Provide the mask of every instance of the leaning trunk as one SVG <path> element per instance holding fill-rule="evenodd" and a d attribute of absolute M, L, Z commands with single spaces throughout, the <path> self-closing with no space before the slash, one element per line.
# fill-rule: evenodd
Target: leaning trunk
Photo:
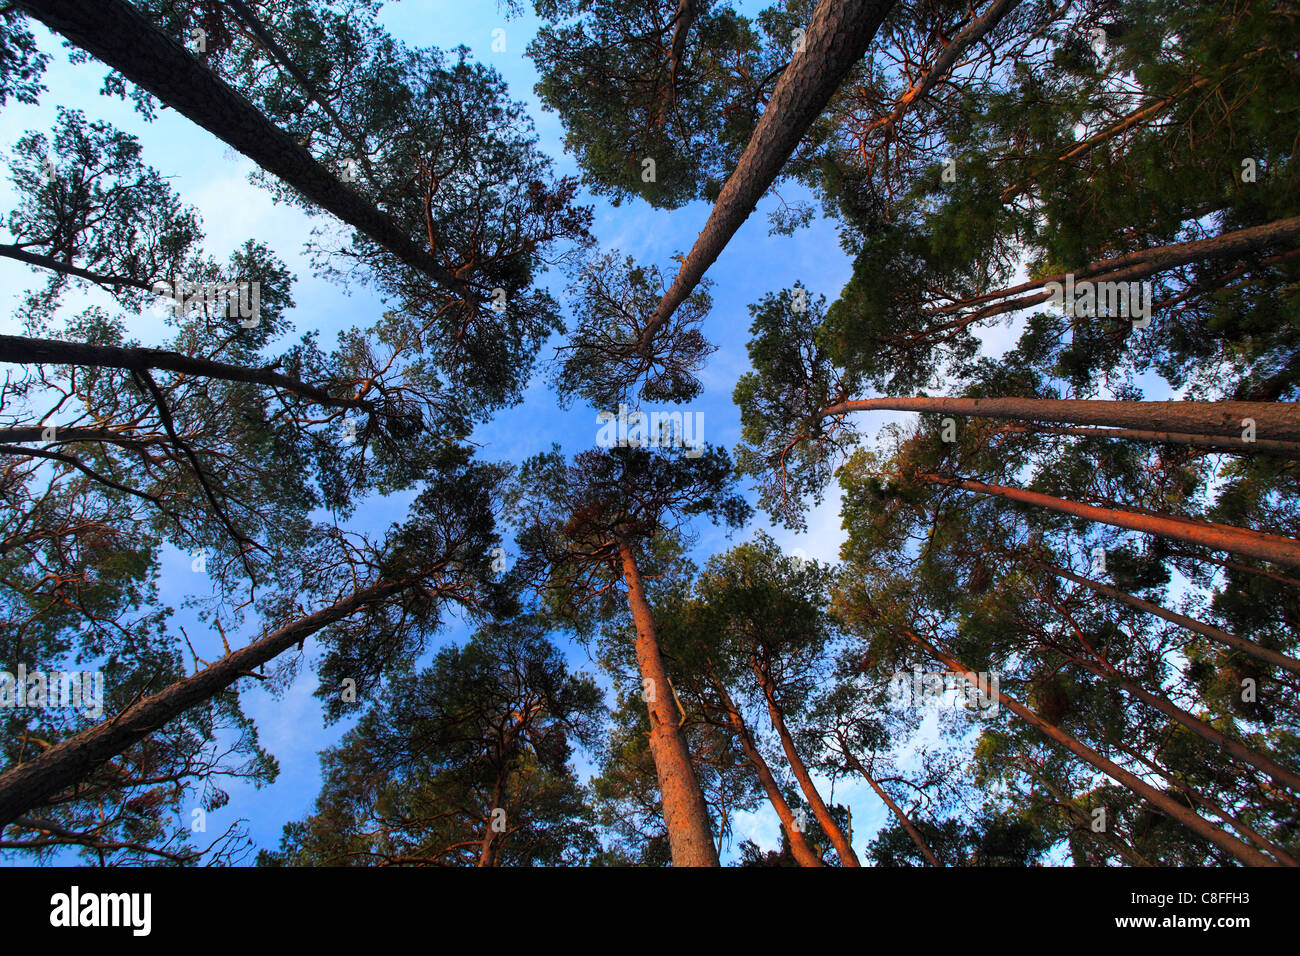
<path fill-rule="evenodd" d="M 259 166 L 299 191 L 303 196 L 377 242 L 402 261 L 451 289 L 463 289 L 463 285 L 385 214 L 355 191 L 349 188 L 284 131 L 269 121 L 260 110 L 126 0 L 17 0 L 20 9 L 97 58 L 167 105 L 249 157 Z"/>
<path fill-rule="evenodd" d="M 116 717 L 62 741 L 31 760 L 17 765 L 0 775 L 0 827 L 45 802 L 191 708 L 204 703 L 234 684 L 237 680 L 319 630 L 346 617 L 365 606 L 388 598 L 410 586 L 410 581 L 379 584 L 357 592 L 342 601 L 281 628 L 154 695 L 132 705 Z"/>
<path fill-rule="evenodd" d="M 783 713 L 775 698 L 775 688 L 771 680 L 756 663 L 752 662 L 753 669 L 763 689 L 771 721 L 778 735 L 792 771 L 812 809 L 817 820 L 830 839 L 843 865 L 850 867 L 859 867 L 860 863 L 852 847 L 819 794 L 786 726 Z"/>
<path fill-rule="evenodd" d="M 1241 440 L 1246 420 L 1254 422 L 1255 436 L 1282 441 L 1300 441 L 1300 402 L 1239 402 L 1067 400 L 1024 398 L 891 397 L 841 402 L 821 410 L 822 418 L 853 412 L 879 410 L 935 413 L 1019 421 L 1117 427 L 1212 436 L 1221 440 L 1239 439 L 1242 453 L 1251 453 L 1251 442 Z"/>
<path fill-rule="evenodd" d="M 1141 511 L 1095 506 L 1016 488 L 930 474 L 916 476 L 921 481 L 997 497 L 1143 533 L 1156 535 L 1215 550 L 1232 552 L 1268 561 L 1300 567 L 1300 542 L 1280 536 L 1214 523 Z"/>
<path fill-rule="evenodd" d="M 849 71 L 859 63 L 895 0 L 820 0 L 803 39 L 803 46 L 782 74 L 742 154 L 723 187 L 705 225 L 671 285 L 643 330 L 641 348 L 649 353 L 656 333 L 682 302 L 686 300 L 782 170 L 809 126 L 821 113 Z"/>
<path fill-rule="evenodd" d="M 1214 826 L 1198 814 L 1090 748 L 1072 736 L 997 690 L 999 702 L 1045 735 L 1151 804 L 1163 813 L 1182 824 L 1194 833 L 1228 853 L 1244 864 L 1254 866 L 1278 866 L 1277 862 L 1230 834 Z M 905 634 L 932 656 L 973 685 L 977 685 L 978 679 L 973 672 L 920 636 L 909 630 Z"/>
<path fill-rule="evenodd" d="M 797 826 L 793 813 L 768 765 L 755 744 L 736 706 L 720 681 L 714 680 L 713 684 L 729 723 L 737 737 L 744 753 L 758 777 L 771 804 L 777 813 L 786 832 L 792 854 L 800 866 L 810 867 L 824 866 L 823 862 L 811 849 L 801 828 Z"/>

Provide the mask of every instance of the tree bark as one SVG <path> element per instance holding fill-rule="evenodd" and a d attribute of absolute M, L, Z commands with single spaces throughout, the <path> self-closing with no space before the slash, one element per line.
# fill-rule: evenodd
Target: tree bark
<path fill-rule="evenodd" d="M 823 418 L 854 412 L 879 410 L 935 413 L 1022 421 L 1136 428 L 1144 431 L 1163 430 L 1209 436 L 1230 441 L 1235 437 L 1249 454 L 1251 442 L 1240 441 L 1244 419 L 1254 420 L 1257 437 L 1300 442 L 1300 402 L 1245 402 L 1139 401 L 1081 400 L 1077 399 L 898 397 L 845 401 L 829 406 L 819 414 Z"/>
<path fill-rule="evenodd" d="M 1300 542 L 1285 537 L 1228 526 L 1178 517 L 1100 507 L 1076 502 L 1022 489 L 936 475 L 917 475 L 918 480 L 1001 498 L 1143 533 L 1152 534 L 1217 550 L 1233 552 L 1268 561 L 1300 567 Z"/>
<path fill-rule="evenodd" d="M 1208 810 L 1218 816 L 1266 852 L 1278 858 L 1285 866 L 1299 866 L 1300 862 L 1245 823 L 1202 794 L 1180 777 L 1147 756 L 1138 752 L 1123 742 L 1111 740 L 1111 744 L 1135 760 L 1159 774 L 1198 805 Z"/>
<path fill-rule="evenodd" d="M 1269 664 L 1300 674 L 1300 660 L 1282 654 L 1260 646 L 1245 639 L 1181 614 L 1171 611 L 1118 589 L 1076 574 L 1068 570 L 1030 558 L 1032 563 L 1055 575 L 1086 587 L 1140 610 L 1175 624 Z"/>
<path fill-rule="evenodd" d="M 140 700 L 115 717 L 60 742 L 33 759 L 13 767 L 0 774 L 0 829 L 65 789 L 189 709 L 212 698 L 260 666 L 312 634 L 366 606 L 392 596 L 413 585 L 411 580 L 381 583 L 359 591 L 330 606 L 280 628 L 156 694 Z"/>
<path fill-rule="evenodd" d="M 672 283 L 643 330 L 640 349 L 650 355 L 656 333 L 694 289 L 779 174 L 802 137 L 833 96 L 846 74 L 860 61 L 895 0 L 820 0 L 803 39 L 803 47 L 783 72 L 734 170 L 727 180 L 701 233 Z"/>
<path fill-rule="evenodd" d="M 1068 798 L 1037 769 L 1030 758 L 1023 756 L 1018 762 L 1064 809 L 1080 823 L 1088 827 L 1087 832 L 1115 851 L 1131 866 L 1152 866 L 1149 862 L 1128 843 L 1112 833 L 1104 831 L 1092 831 L 1089 817 L 1073 800 Z"/>
<path fill-rule="evenodd" d="M 712 683 L 721 703 L 729 724 L 740 742 L 742 749 L 758 777 L 769 800 L 781 821 L 795 859 L 802 867 L 817 867 L 825 865 L 808 844 L 803 831 L 797 826 L 793 813 L 767 763 L 755 744 L 742 716 L 721 681 L 713 678 Z"/>
<path fill-rule="evenodd" d="M 1278 862 L 1210 823 L 1201 816 L 1090 748 L 1074 737 L 999 691 L 1000 703 L 1051 739 L 1137 795 L 1145 799 L 1163 813 L 1181 823 L 1194 833 L 1228 853 L 1244 864 L 1252 866 L 1279 866 Z M 972 671 L 911 630 L 905 634 L 938 661 L 973 684 L 977 681 Z"/>
<path fill-rule="evenodd" d="M 641 678 L 651 691 L 648 703 L 650 729 L 649 743 L 661 792 L 662 805 L 674 866 L 719 866 L 718 854 L 713 841 L 707 805 L 694 771 L 688 749 L 681 731 L 673 693 L 669 684 L 657 637 L 657 630 L 632 550 L 626 540 L 618 539 L 617 545 L 628 590 L 628 603 L 637 631 L 635 649 Z"/>
<path fill-rule="evenodd" d="M 51 256 L 31 252 L 17 245 L 0 244 L 0 255 L 9 258 L 62 274 L 83 279 L 102 286 L 113 287 L 125 286 L 148 291 L 153 289 L 153 281 L 121 276 L 113 276 L 92 272 Z"/>
<path fill-rule="evenodd" d="M 199 358 L 172 351 L 151 348 L 107 346 L 57 340 L 6 335 L 0 335 L 0 362 L 20 364 L 54 364 L 112 368 L 141 372 L 156 369 L 194 376 L 265 385 L 286 390 L 323 406 L 373 411 L 373 404 L 365 399 L 335 397 L 325 390 L 268 368 L 252 368 L 215 360 Z"/>
<path fill-rule="evenodd" d="M 880 798 L 893 813 L 929 864 L 935 867 L 943 866 L 909 817 L 888 794 L 881 785 L 854 754 L 850 751 L 841 738 L 841 751 L 854 769 L 862 775 Z"/>
<path fill-rule="evenodd" d="M 962 53 L 988 33 L 1021 0 L 993 0 L 982 16 L 975 19 L 945 47 L 929 70 L 900 97 L 890 114 L 874 122 L 863 132 L 870 135 L 882 130 L 886 141 L 890 140 L 893 131 L 912 104 L 926 96 L 934 86 L 947 77 Z"/>
<path fill-rule="evenodd" d="M 126 0 L 17 0 L 18 7 L 234 148 L 320 206 L 380 244 L 401 261 L 450 288 L 463 291 L 465 284 L 446 270 L 388 216 L 343 183 L 288 134 L 268 120 L 261 111 Z"/>
<path fill-rule="evenodd" d="M 1067 275 L 1073 275 L 1076 282 L 1127 282 L 1140 280 L 1192 262 L 1235 256 L 1243 256 L 1276 243 L 1289 241 L 1300 235 L 1300 216 L 1232 231 L 1213 237 L 1139 250 L 1105 260 L 1099 260 L 1072 272 L 1051 275 L 930 310 L 933 315 L 956 312 L 990 300 L 1006 299 L 1023 292 L 1031 293 L 1022 297 L 993 303 L 932 330 L 957 329 L 996 315 L 1017 311 L 1042 303 L 1052 298 L 1053 293 L 1042 287 L 1051 282 L 1065 283 Z"/>
<path fill-rule="evenodd" d="M 756 660 L 752 660 L 751 665 L 764 693 L 771 721 L 778 735 L 792 772 L 805 795 L 818 821 L 834 846 L 843 866 L 850 867 L 860 867 L 860 862 L 850 843 L 822 799 L 802 759 L 786 726 L 783 713 L 775 698 L 775 685 Z"/>
<path fill-rule="evenodd" d="M 1300 794 L 1300 775 L 1283 767 L 1267 756 L 1244 745 L 1179 707 L 1162 694 L 1155 694 L 1143 688 L 1112 667 L 1104 666 L 1079 658 L 1075 658 L 1081 666 L 1098 677 L 1111 682 L 1155 710 L 1177 723 L 1207 742 L 1222 749 L 1231 756 L 1253 767 Z"/>
<path fill-rule="evenodd" d="M 1208 452 L 1220 452 L 1238 455 L 1267 455 L 1300 461 L 1300 443 L 1257 438 L 1255 442 L 1245 442 L 1238 437 L 1219 437 L 1182 433 L 1121 428 L 1099 428 L 1035 425 L 1026 426 L 1008 426 L 1002 431 L 1030 434 L 1046 434 L 1182 445 Z"/>

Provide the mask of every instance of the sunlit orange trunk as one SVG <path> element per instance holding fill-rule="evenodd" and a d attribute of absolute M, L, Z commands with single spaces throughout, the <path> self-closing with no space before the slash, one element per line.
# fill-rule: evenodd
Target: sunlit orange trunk
<path fill-rule="evenodd" d="M 860 863 L 849 841 L 833 818 L 815 786 L 796 748 L 784 720 L 784 715 L 776 701 L 774 684 L 755 660 L 752 665 L 757 678 L 762 686 L 772 724 L 778 735 L 792 772 L 805 795 L 817 820 L 832 842 L 844 867 L 859 867 Z"/>
<path fill-rule="evenodd" d="M 794 815 L 766 761 L 758 750 L 740 713 L 722 683 L 715 679 L 712 683 L 718 695 L 729 723 L 741 744 L 742 749 L 758 777 L 771 804 L 776 811 L 786 832 L 793 856 L 800 866 L 813 867 L 825 865 L 808 844 L 803 832 L 796 824 Z"/>
<path fill-rule="evenodd" d="M 649 744 L 655 764 L 674 866 L 719 866 L 719 860 L 712 836 L 707 806 L 690 760 L 659 646 L 656 627 L 633 553 L 627 543 L 620 539 L 617 543 L 628 591 L 629 606 L 637 632 L 635 650 L 648 706 L 650 727 Z"/>
<path fill-rule="evenodd" d="M 1047 509 L 1085 519 L 1194 544 L 1216 550 L 1233 552 L 1264 560 L 1300 567 L 1300 541 L 1256 531 L 1185 518 L 1090 505 L 1022 489 L 924 473 L 916 478 L 927 483 L 945 485 Z"/>
<path fill-rule="evenodd" d="M 951 397 L 887 397 L 844 401 L 821 410 L 821 417 L 876 410 L 934 413 L 1038 423 L 1138 429 L 1145 432 L 1164 431 L 1239 440 L 1243 453 L 1252 451 L 1251 443 L 1243 440 L 1243 420 L 1254 421 L 1256 437 L 1291 442 L 1300 441 L 1300 402 L 1190 401 L 1133 401 L 1023 398 L 1017 397 L 973 398 Z"/>

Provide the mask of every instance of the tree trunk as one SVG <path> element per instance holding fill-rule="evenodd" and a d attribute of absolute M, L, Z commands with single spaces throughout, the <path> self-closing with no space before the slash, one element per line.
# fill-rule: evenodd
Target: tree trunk
<path fill-rule="evenodd" d="M 1067 733 L 998 690 L 999 702 L 1051 739 L 1137 795 L 1145 799 L 1163 813 L 1181 823 L 1194 833 L 1228 853 L 1244 864 L 1254 866 L 1279 866 L 1277 862 L 1230 834 L 1216 827 L 1202 817 L 1133 774 L 1104 757 Z M 973 672 L 912 631 L 906 630 L 906 635 L 934 658 L 971 683 L 977 682 Z"/>
<path fill-rule="evenodd" d="M 751 661 L 751 665 L 764 693 L 771 721 L 778 735 L 792 771 L 812 809 L 817 820 L 832 842 L 844 867 L 860 867 L 860 860 L 819 794 L 786 726 L 783 713 L 776 701 L 774 684 L 755 659 Z"/>
<path fill-rule="evenodd" d="M 936 475 L 917 475 L 919 480 L 1001 498 L 1143 533 L 1156 535 L 1217 550 L 1233 552 L 1264 560 L 1300 567 L 1300 542 L 1284 537 L 1223 525 L 1183 518 L 1093 506 L 1022 489 Z"/>
<path fill-rule="evenodd" d="M 1030 558 L 1032 563 L 1055 575 L 1086 587 L 1140 610 L 1181 626 L 1221 644 L 1226 645 L 1266 663 L 1300 674 L 1300 660 L 1276 652 L 1220 629 L 1164 608 L 1118 589 L 1076 574 L 1068 570 Z"/>
<path fill-rule="evenodd" d="M 648 705 L 650 729 L 649 742 L 661 791 L 662 805 L 674 866 L 719 866 L 718 854 L 713 842 L 707 804 L 693 769 L 659 647 L 656 627 L 633 553 L 627 542 L 619 538 L 617 543 L 628 591 L 628 603 L 637 631 L 635 649 L 643 685 L 651 692 Z"/>
<path fill-rule="evenodd" d="M 963 52 L 987 34 L 1021 0 L 993 0 L 982 16 L 975 19 L 945 47 L 929 70 L 900 97 L 890 114 L 872 123 L 864 132 L 864 136 L 882 131 L 886 142 L 891 138 L 893 131 L 912 104 L 926 96 L 933 87 L 948 76 Z"/>
<path fill-rule="evenodd" d="M 1018 763 L 1028 773 L 1077 821 L 1087 827 L 1085 831 L 1116 852 L 1131 866 L 1148 867 L 1152 865 L 1134 848 L 1115 834 L 1105 831 L 1095 831 L 1091 829 L 1091 819 L 1073 800 L 1065 796 L 1041 771 L 1034 767 L 1032 760 L 1026 756 L 1022 756 Z"/>
<path fill-rule="evenodd" d="M 742 717 L 722 682 L 713 677 L 711 681 L 722 704 L 724 712 L 733 731 L 736 735 L 747 758 L 754 769 L 772 806 L 778 814 L 790 845 L 792 854 L 801 867 L 825 866 L 808 844 L 803 831 L 797 826 L 793 813 L 768 765 L 755 744 Z"/>
<path fill-rule="evenodd" d="M 935 413 L 1023 421 L 1136 428 L 1144 431 L 1163 430 L 1211 436 L 1220 439 L 1240 441 L 1243 453 L 1251 453 L 1250 442 L 1241 441 L 1244 419 L 1254 420 L 1256 436 L 1279 440 L 1300 442 L 1300 402 L 1248 402 L 1136 401 L 1012 398 L 899 397 L 845 401 L 826 407 L 819 415 L 823 418 L 853 412 L 880 410 Z"/>
<path fill-rule="evenodd" d="M 643 330 L 640 348 L 649 355 L 657 332 L 694 289 L 780 173 L 802 137 L 833 96 L 846 74 L 860 61 L 895 0 L 820 0 L 803 38 L 803 47 L 783 72 L 734 170 L 724 185 L 704 227 L 673 282 Z"/>
<path fill-rule="evenodd" d="M 841 751 L 854 769 L 862 775 L 880 798 L 894 814 L 928 863 L 932 866 L 939 867 L 943 866 L 908 816 L 888 794 L 881 785 L 854 754 L 850 751 L 842 739 L 840 741 Z"/>
<path fill-rule="evenodd" d="M 412 580 L 376 584 L 275 631 L 156 694 L 134 703 L 119 715 L 60 742 L 33 759 L 13 767 L 0 774 L 0 828 L 62 791 L 189 709 L 212 698 L 260 666 L 312 634 L 366 606 L 392 596 L 412 585 Z"/>
<path fill-rule="evenodd" d="M 1121 741 L 1110 742 L 1128 756 L 1159 774 L 1198 805 L 1220 817 L 1266 852 L 1271 853 L 1287 866 L 1296 866 L 1300 863 L 1284 850 L 1264 837 L 1251 827 L 1202 794 L 1180 777 L 1148 757 L 1136 751 Z"/>
<path fill-rule="evenodd" d="M 31 252 L 16 245 L 0 244 L 0 255 L 9 258 L 62 274 L 83 279 L 101 286 L 112 287 L 126 286 L 150 292 L 153 288 L 153 281 L 129 277 L 105 275 L 87 270 L 47 255 Z"/>
<path fill-rule="evenodd" d="M 498 845 L 497 834 L 493 828 L 495 811 L 499 808 L 503 809 L 504 781 L 504 770 L 499 770 L 494 786 L 493 801 L 488 813 L 481 849 L 477 864 L 478 867 L 495 867 Z"/>
<path fill-rule="evenodd" d="M 1234 256 L 1245 256 L 1276 243 L 1289 241 L 1300 235 L 1300 216 L 1233 231 L 1209 238 L 1139 250 L 1105 260 L 1098 260 L 1073 272 L 1054 274 L 929 310 L 934 315 L 956 312 L 990 300 L 1007 299 L 986 306 L 934 329 L 958 329 L 993 316 L 1021 310 L 1048 301 L 1054 294 L 1043 287 L 1052 282 L 1062 283 L 1072 274 L 1076 282 L 1128 282 L 1140 280 L 1194 262 Z M 1023 292 L 1031 293 L 1018 298 L 1007 298 Z"/>
<path fill-rule="evenodd" d="M 107 346 L 40 338 L 0 335 L 0 362 L 19 364 L 54 364 L 121 369 L 140 372 L 156 369 L 187 375 L 264 385 L 285 390 L 324 406 L 373 411 L 373 404 L 365 399 L 335 397 L 325 390 L 268 368 L 252 368 L 210 359 L 198 358 L 171 351 L 151 348 Z"/>
<path fill-rule="evenodd" d="M 464 283 L 453 276 L 384 213 L 341 181 L 284 131 L 270 122 L 261 111 L 126 0 L 18 0 L 17 7 L 97 58 L 164 103 L 252 159 L 258 165 L 299 191 L 304 197 L 371 238 L 408 265 L 452 289 L 464 290 Z"/>
<path fill-rule="evenodd" d="M 1117 428 L 1095 428 L 1037 425 L 1024 426 L 1008 426 L 1001 431 L 1010 433 L 1061 435 L 1167 444 L 1183 445 L 1209 453 L 1217 452 L 1246 456 L 1260 454 L 1300 461 L 1300 443 L 1257 438 L 1255 442 L 1243 442 L 1240 437 L 1217 437 L 1175 432 Z"/>
<path fill-rule="evenodd" d="M 1074 658 L 1080 665 L 1095 675 L 1114 684 L 1207 742 L 1222 749 L 1228 754 L 1264 773 L 1300 794 L 1300 776 L 1275 762 L 1267 756 L 1244 745 L 1179 707 L 1162 694 L 1155 694 L 1141 687 L 1113 668 L 1078 658 Z"/>

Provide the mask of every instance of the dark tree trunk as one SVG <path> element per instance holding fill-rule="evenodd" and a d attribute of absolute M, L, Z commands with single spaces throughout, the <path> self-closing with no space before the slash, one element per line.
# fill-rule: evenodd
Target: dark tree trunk
<path fill-rule="evenodd" d="M 114 368 L 140 372 L 156 369 L 188 375 L 264 385 L 289 391 L 315 403 L 331 407 L 373 410 L 372 403 L 362 399 L 335 397 L 325 390 L 268 368 L 256 369 L 214 360 L 198 358 L 171 351 L 150 348 L 107 346 L 0 334 L 0 363 L 53 364 Z"/>
<path fill-rule="evenodd" d="M 376 241 L 403 262 L 450 288 L 461 290 L 464 286 L 384 213 L 340 181 L 292 137 L 269 121 L 257 108 L 126 0 L 17 0 L 18 7 L 237 150 L 300 192 L 304 197 Z"/>
<path fill-rule="evenodd" d="M 673 282 L 642 333 L 641 350 L 650 354 L 658 330 L 689 296 L 779 174 L 809 126 L 819 116 L 847 74 L 861 59 L 895 0 L 820 0 L 804 37 L 804 47 L 784 70 L 733 172 L 729 176 L 702 231 Z"/>
<path fill-rule="evenodd" d="M 43 753 L 0 774 L 0 828 L 39 805 L 188 710 L 216 696 L 244 676 L 312 634 L 366 606 L 392 596 L 412 585 L 409 581 L 383 583 L 361 590 L 338 602 L 275 631 L 156 694 L 140 700 L 115 717 L 54 745 Z"/>

